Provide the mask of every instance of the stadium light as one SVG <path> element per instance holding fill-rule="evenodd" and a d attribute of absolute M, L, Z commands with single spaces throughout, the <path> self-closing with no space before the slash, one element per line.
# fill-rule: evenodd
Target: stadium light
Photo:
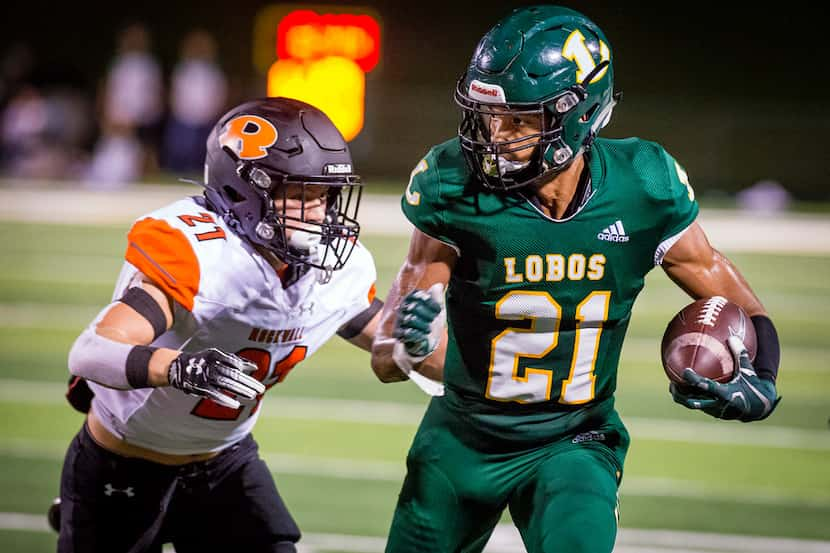
<path fill-rule="evenodd" d="M 326 113 L 349 142 L 361 132 L 364 123 L 366 74 L 377 66 L 380 55 L 380 25 L 376 17 L 363 13 L 330 13 L 332 6 L 313 9 L 304 8 L 290 11 L 281 16 L 276 27 L 276 48 L 277 60 L 272 63 L 267 74 L 267 95 L 296 98 L 314 105 Z"/>

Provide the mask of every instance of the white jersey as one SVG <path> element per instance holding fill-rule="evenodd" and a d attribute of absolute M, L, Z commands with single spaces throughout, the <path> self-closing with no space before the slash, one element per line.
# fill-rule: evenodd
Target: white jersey
<path fill-rule="evenodd" d="M 154 341 L 154 346 L 193 351 L 213 347 L 239 355 L 259 365 L 254 376 L 269 388 L 285 379 L 291 369 L 322 346 L 344 324 L 369 307 L 374 297 L 376 272 L 371 254 L 358 242 L 343 269 L 334 272 L 330 281 L 321 285 L 313 268 L 285 288 L 278 274 L 253 248 L 234 233 L 219 216 L 203 206 L 200 198 L 186 198 L 139 218 L 129 232 L 125 263 L 112 298 L 117 300 L 140 271 L 175 300 L 173 327 Z M 259 415 L 261 397 L 254 400 L 238 398 L 243 406 L 232 410 L 205 398 L 188 395 L 172 387 L 118 390 L 89 382 L 95 394 L 92 407 L 107 430 L 133 444 L 168 454 L 189 454 L 216 451 L 232 445 L 251 431 Z"/>

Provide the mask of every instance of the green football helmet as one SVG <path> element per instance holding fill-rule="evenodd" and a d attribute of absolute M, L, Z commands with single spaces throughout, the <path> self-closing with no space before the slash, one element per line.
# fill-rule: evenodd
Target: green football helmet
<path fill-rule="evenodd" d="M 608 40 L 598 26 L 579 12 L 559 6 L 543 5 L 517 9 L 494 26 L 479 42 L 467 70 L 457 83 L 455 99 L 464 114 L 458 131 L 463 150 L 470 166 L 485 187 L 496 190 L 509 190 L 545 182 L 567 167 L 577 155 L 589 149 L 599 130 L 607 125 L 619 95 L 613 92 L 613 67 Z M 538 117 L 540 131 L 515 139 L 496 141 L 491 132 L 491 119 L 506 115 L 521 117 Z M 529 149 L 534 148 L 529 161 L 518 163 L 505 158 L 503 154 Z"/>

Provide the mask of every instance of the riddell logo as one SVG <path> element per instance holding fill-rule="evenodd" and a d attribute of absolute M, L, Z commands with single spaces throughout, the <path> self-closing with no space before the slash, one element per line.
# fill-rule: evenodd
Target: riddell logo
<path fill-rule="evenodd" d="M 469 96 L 475 100 L 487 102 L 505 102 L 505 94 L 503 88 L 498 85 L 485 83 L 475 80 L 470 83 Z"/>
<path fill-rule="evenodd" d="M 490 96 L 494 96 L 494 97 L 498 95 L 498 91 L 494 89 L 488 89 L 478 85 L 474 83 L 471 85 L 471 89 L 476 92 L 486 95 Z"/>

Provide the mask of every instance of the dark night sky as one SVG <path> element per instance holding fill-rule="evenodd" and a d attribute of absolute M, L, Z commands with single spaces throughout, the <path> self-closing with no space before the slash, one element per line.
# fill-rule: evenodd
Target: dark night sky
<path fill-rule="evenodd" d="M 668 2 L 582 2 L 563 2 L 589 15 L 604 29 L 616 52 L 618 81 L 623 89 L 648 90 L 653 87 L 667 91 L 681 90 L 706 96 L 722 93 L 769 97 L 783 92 L 818 99 L 828 96 L 822 86 L 830 82 L 824 64 L 830 51 L 820 17 L 803 2 L 786 2 L 786 9 L 751 9 L 743 2 L 696 2 L 673 6 Z M 95 3 L 73 2 L 35 2 L 23 0 L 4 6 L 2 40 L 6 45 L 19 39 L 33 44 L 41 60 L 87 82 L 95 79 L 105 68 L 113 50 L 115 33 L 127 21 L 143 20 L 154 32 L 156 50 L 168 67 L 175 59 L 178 37 L 190 27 L 202 26 L 220 35 L 223 66 L 235 75 L 250 76 L 250 40 L 253 17 L 265 3 L 240 0 L 232 2 L 160 1 Z M 493 22 L 514 7 L 538 2 L 489 2 L 451 1 L 387 2 L 370 0 L 363 2 L 327 2 L 336 5 L 370 5 L 380 12 L 384 22 L 384 78 L 417 82 L 441 80 L 460 73 L 478 38 Z"/>
<path fill-rule="evenodd" d="M 617 87 L 625 97 L 609 130 L 612 136 L 635 135 L 655 139 L 681 155 L 704 185 L 729 189 L 760 178 L 775 177 L 811 196 L 817 189 L 829 190 L 822 139 L 830 129 L 830 73 L 826 68 L 830 54 L 824 19 L 809 3 L 798 0 L 761 8 L 759 3 L 729 2 L 562 2 L 590 16 L 607 34 L 615 56 Z M 367 79 L 367 105 L 376 102 L 367 112 L 367 128 L 352 145 L 356 158 L 373 162 L 366 166 L 380 174 L 404 175 L 430 144 L 445 140 L 458 120 L 450 92 L 480 36 L 511 8 L 540 2 L 437 1 L 397 2 L 369 0 L 361 2 L 317 2 L 321 4 L 371 6 L 383 17 L 382 64 Z M 21 0 L 3 5 L 0 51 L 15 41 L 26 41 L 36 49 L 43 79 L 70 79 L 93 92 L 113 54 L 116 34 L 128 21 L 144 21 L 154 35 L 154 50 L 168 71 L 176 59 L 179 38 L 192 27 L 204 27 L 217 35 L 222 66 L 237 84 L 236 95 L 247 97 L 264 94 L 264 77 L 256 75 L 251 62 L 251 37 L 255 13 L 269 3 L 238 0 L 231 2 L 158 1 L 97 3 L 61 2 L 47 8 L 43 2 Z M 387 149 L 377 155 L 378 143 Z"/>

